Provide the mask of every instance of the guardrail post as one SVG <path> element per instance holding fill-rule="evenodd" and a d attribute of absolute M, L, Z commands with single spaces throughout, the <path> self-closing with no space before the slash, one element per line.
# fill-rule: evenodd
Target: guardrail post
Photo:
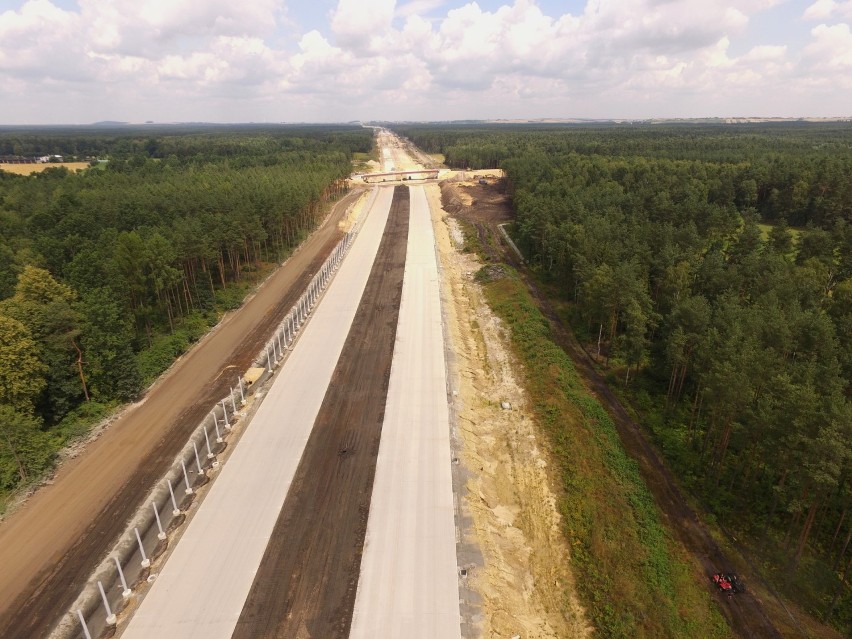
<path fill-rule="evenodd" d="M 228 430 L 232 429 L 228 419 L 227 409 L 226 408 L 224 398 L 221 403 L 222 403 L 224 420 L 225 422 L 225 428 Z"/>
<path fill-rule="evenodd" d="M 113 560 L 114 560 L 123 589 L 122 594 L 123 598 L 127 599 L 132 593 L 128 586 L 118 557 L 113 556 Z"/>
<path fill-rule="evenodd" d="M 240 390 L 241 400 L 241 405 L 245 405 L 246 402 L 244 392 L 243 386 L 242 379 L 241 377 L 238 377 L 238 385 Z"/>
<path fill-rule="evenodd" d="M 209 436 L 207 431 L 206 426 L 203 427 L 208 453 L 207 455 L 208 459 L 211 459 L 215 456 L 212 452 Z"/>
<path fill-rule="evenodd" d="M 151 502 L 157 524 L 158 530 L 158 539 L 165 540 L 166 534 L 162 526 L 162 525 L 156 502 L 153 501 Z"/>
<path fill-rule="evenodd" d="M 231 386 L 230 391 L 230 395 L 232 402 L 232 412 L 235 413 L 237 412 L 237 409 L 235 401 L 234 392 L 233 388 Z"/>
<path fill-rule="evenodd" d="M 184 460 L 181 460 L 181 464 L 183 471 L 184 476 L 186 485 L 185 492 L 188 495 L 193 493 L 193 490 L 190 484 L 185 463 Z"/>
<path fill-rule="evenodd" d="M 180 510 L 178 507 L 172 485 L 171 479 L 168 479 L 167 482 L 169 489 L 173 506 L 173 510 L 172 512 L 173 516 L 177 516 L 180 514 Z"/>
<path fill-rule="evenodd" d="M 89 631 L 83 615 L 81 610 L 77 609 L 76 611 L 82 627 L 85 639 L 92 639 L 91 635 Z"/>
<path fill-rule="evenodd" d="M 221 434 L 219 430 L 218 420 L 215 414 L 215 410 L 211 412 L 214 420 L 214 426 L 216 434 L 216 439 L 217 443 L 222 443 L 223 439 L 222 440 Z"/>
<path fill-rule="evenodd" d="M 141 566 L 144 568 L 150 567 L 151 563 L 150 559 L 146 556 L 143 544 L 137 526 L 134 529 L 137 540 L 142 558 Z"/>
<path fill-rule="evenodd" d="M 117 620 L 116 615 L 112 612 L 101 581 L 98 581 L 98 586 L 107 615 L 106 620 L 107 625 L 112 626 L 116 624 Z"/>
<path fill-rule="evenodd" d="M 199 474 L 199 476 L 203 475 L 203 469 L 201 465 L 197 447 L 196 443 L 193 440 L 193 447 L 196 461 Z"/>

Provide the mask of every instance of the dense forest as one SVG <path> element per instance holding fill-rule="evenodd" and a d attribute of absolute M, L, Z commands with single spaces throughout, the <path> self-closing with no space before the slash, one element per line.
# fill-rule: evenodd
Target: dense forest
<path fill-rule="evenodd" d="M 197 127 L 159 129 L 126 127 L 107 131 L 96 129 L 0 129 L 0 155 L 58 155 L 91 161 L 91 169 L 74 174 L 62 167 L 27 176 L 0 171 L 0 496 L 37 477 L 49 466 L 59 447 L 121 402 L 131 399 L 219 318 L 220 312 L 239 304 L 247 281 L 287 254 L 316 223 L 324 202 L 342 192 L 354 152 L 370 152 L 372 132 L 356 127 Z"/>
<path fill-rule="evenodd" d="M 397 131 L 428 152 L 444 154 L 446 164 L 459 168 L 503 167 L 516 218 L 513 234 L 541 277 L 569 307 L 574 330 L 634 406 L 685 485 L 726 529 L 743 541 L 780 588 L 816 616 L 852 633 L 852 544 L 852 124 L 787 124 L 783 125 L 647 126 L 519 126 L 397 127 Z"/>

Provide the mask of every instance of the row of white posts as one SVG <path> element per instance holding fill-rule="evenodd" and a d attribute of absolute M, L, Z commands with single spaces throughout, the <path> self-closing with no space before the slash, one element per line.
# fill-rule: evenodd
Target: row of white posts
<path fill-rule="evenodd" d="M 269 374 L 273 373 L 273 368 L 281 363 L 284 357 L 284 351 L 291 347 L 298 333 L 340 264 L 355 235 L 355 230 L 346 234 L 308 285 L 305 291 L 278 327 L 272 337 L 267 343 L 262 354 L 256 361 L 265 365 Z"/>
<path fill-rule="evenodd" d="M 357 232 L 353 230 L 346 234 L 311 281 L 295 305 L 276 329 L 272 337 L 255 360 L 256 364 L 265 365 L 269 374 L 283 361 L 284 351 L 292 345 L 298 333 L 341 263 Z M 245 404 L 247 390 L 243 378 L 239 377 L 235 388 L 231 388 L 230 394 L 221 400 L 211 412 L 212 429 L 208 432 L 208 419 L 201 424 L 206 448 L 206 460 L 212 466 L 218 465 L 211 444 L 211 430 L 215 435 L 215 444 L 223 444 L 223 433 L 231 430 L 232 422 L 237 412 L 237 396 L 241 405 Z M 194 492 L 187 468 L 187 461 L 191 467 L 194 460 L 199 478 L 205 473 L 195 436 L 191 440 L 193 451 L 187 455 L 180 455 L 180 469 L 187 496 Z M 102 582 L 98 579 L 97 586 L 106 615 L 106 626 L 114 626 L 117 622 L 117 617 L 111 606 Z M 122 600 L 125 601 L 132 595 L 119 556 L 112 556 L 122 589 Z M 161 493 L 171 502 L 173 518 L 179 516 L 181 512 L 175 493 L 170 471 L 163 484 L 169 488 L 167 493 Z M 134 526 L 133 530 L 141 559 L 138 571 L 150 567 L 151 561 L 146 552 L 138 526 Z M 163 526 L 157 501 L 153 500 L 151 504 L 158 532 L 158 540 L 165 540 L 167 536 Z M 92 639 L 82 608 L 78 607 L 76 612 L 85 639 Z M 215 412 L 220 406 L 222 413 L 221 421 Z"/>

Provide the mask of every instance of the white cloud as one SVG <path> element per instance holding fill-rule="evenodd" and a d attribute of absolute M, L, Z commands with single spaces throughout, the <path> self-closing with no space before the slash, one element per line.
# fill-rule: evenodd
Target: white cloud
<path fill-rule="evenodd" d="M 340 45 L 351 48 L 360 52 L 370 49 L 372 44 L 391 27 L 392 21 L 394 16 L 395 0 L 372 0 L 368 3 L 358 0 L 339 0 L 339 4 L 333 14 L 331 24 L 331 29 Z"/>
<path fill-rule="evenodd" d="M 415 15 L 428 13 L 447 4 L 447 0 L 409 0 L 396 8 L 395 15 L 399 17 L 407 17 Z"/>
<path fill-rule="evenodd" d="M 0 72 L 29 77 L 84 79 L 91 76 L 74 61 L 81 52 L 79 43 L 73 35 L 80 32 L 83 26 L 79 14 L 62 10 L 47 0 L 29 0 L 16 12 L 11 10 L 0 14 Z"/>
<path fill-rule="evenodd" d="M 806 9 L 802 17 L 807 20 L 823 20 L 836 17 L 843 17 L 845 18 L 852 17 L 852 0 L 818 0 Z"/>
<path fill-rule="evenodd" d="M 774 114 L 788 97 L 822 91 L 813 109 L 849 110 L 844 101 L 850 87 L 852 40 L 847 23 L 811 27 L 803 21 L 792 21 L 804 46 L 789 46 L 782 35 L 775 41 L 747 42 L 761 14 L 781 0 L 591 0 L 576 14 L 547 15 L 535 0 L 510 0 L 490 11 L 469 0 L 338 0 L 326 26 L 293 36 L 283 0 L 78 0 L 78 9 L 64 11 L 47 0 L 25 0 L 18 9 L 0 13 L 0 89 L 6 99 L 0 106 L 0 123 L 32 118 L 28 96 L 75 93 L 83 106 L 89 98 L 93 109 L 145 107 L 195 120 L 209 118 L 223 110 L 233 119 L 282 119 L 279 104 L 294 119 L 389 118 L 456 118 L 536 116 L 626 117 L 744 114 L 744 106 L 763 105 L 761 114 Z M 852 1 L 816 0 L 801 17 L 824 21 L 847 14 Z M 107 113 L 100 118 L 135 119 L 131 114 Z"/>
<path fill-rule="evenodd" d="M 839 71 L 847 74 L 852 73 L 852 32 L 848 24 L 838 24 L 830 26 L 823 24 L 812 29 L 813 42 L 805 48 L 805 58 L 808 62 L 808 67 L 812 70 L 817 70 Z M 849 86 L 850 75 L 845 75 L 846 85 Z"/>

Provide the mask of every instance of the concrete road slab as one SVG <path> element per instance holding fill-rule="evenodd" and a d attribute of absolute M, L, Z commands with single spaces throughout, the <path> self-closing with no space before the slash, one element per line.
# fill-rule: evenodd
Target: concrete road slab
<path fill-rule="evenodd" d="M 411 186 L 411 214 L 408 249 L 396 343 L 361 570 L 350 637 L 354 639 L 425 639 L 461 637 L 451 465 L 450 435 L 443 333 L 435 240 L 424 188 Z"/>
<path fill-rule="evenodd" d="M 361 297 L 382 236 L 390 206 L 392 190 L 381 188 L 360 232 L 341 267 L 253 419 L 159 576 L 122 635 L 127 639 L 226 639 L 231 637 L 318 412 Z"/>

